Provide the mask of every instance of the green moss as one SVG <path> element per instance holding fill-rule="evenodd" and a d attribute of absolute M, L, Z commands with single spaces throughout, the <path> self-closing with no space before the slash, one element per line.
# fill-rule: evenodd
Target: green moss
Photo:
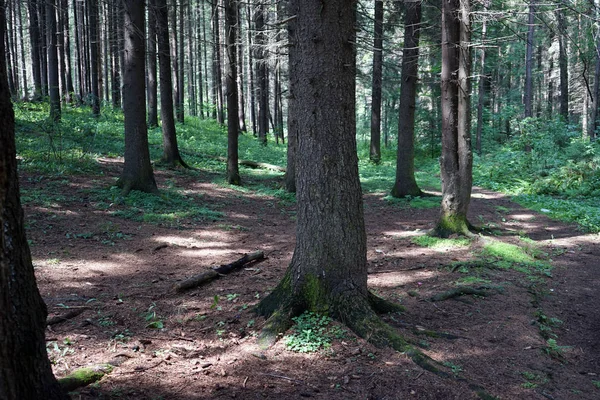
<path fill-rule="evenodd" d="M 472 236 L 471 230 L 472 226 L 464 215 L 442 215 L 439 220 L 436 227 L 431 231 L 429 235 L 434 237 L 447 238 L 452 234 L 456 234 L 468 236 Z"/>
<path fill-rule="evenodd" d="M 471 239 L 463 237 L 454 239 L 445 239 L 431 236 L 427 235 L 420 235 L 422 236 L 417 236 L 411 239 L 411 242 L 418 245 L 423 247 L 434 248 L 447 248 L 468 247 L 471 243 Z"/>
<path fill-rule="evenodd" d="M 98 366 L 81 368 L 76 370 L 70 374 L 58 380 L 62 388 L 67 392 L 72 391 L 78 388 L 86 386 L 99 380 L 105 375 L 111 373 L 114 367 L 109 364 L 103 364 Z"/>

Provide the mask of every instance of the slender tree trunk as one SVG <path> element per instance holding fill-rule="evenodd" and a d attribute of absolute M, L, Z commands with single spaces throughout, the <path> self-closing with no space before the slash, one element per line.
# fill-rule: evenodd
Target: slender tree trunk
<path fill-rule="evenodd" d="M 8 12 L 7 19 L 3 22 L 4 26 L 3 28 L 6 33 L 4 37 L 4 47 L 6 50 L 5 59 L 7 70 L 7 76 L 8 86 L 11 97 L 16 98 L 18 95 L 18 85 L 17 78 L 15 73 L 14 62 L 14 52 L 12 51 L 13 47 L 11 42 L 12 32 L 12 25 L 11 21 L 12 7 L 9 6 L 5 8 Z"/>
<path fill-rule="evenodd" d="M 197 116 L 197 101 L 195 79 L 196 75 L 194 66 L 195 66 L 193 55 L 193 47 L 192 24 L 194 20 L 193 15 L 193 10 L 190 4 L 191 0 L 187 0 L 184 4 L 187 16 L 186 30 L 187 41 L 186 42 L 186 49 L 187 55 L 186 66 L 188 79 L 187 84 L 189 103 L 189 112 L 191 116 Z"/>
<path fill-rule="evenodd" d="M 486 82 L 488 78 L 485 72 L 485 67 L 486 53 L 485 44 L 487 29 L 487 20 L 483 17 L 481 39 L 482 42 L 480 54 L 480 71 L 478 93 L 477 121 L 476 134 L 476 151 L 480 157 L 482 154 L 482 142 L 483 120 L 483 116 L 486 92 Z M 487 6 L 484 6 L 484 10 L 487 10 Z"/>
<path fill-rule="evenodd" d="M 598 115 L 600 104 L 600 33 L 597 33 L 596 42 L 596 61 L 594 77 L 593 95 L 592 104 L 592 111 L 591 120 L 588 126 L 588 135 L 591 141 L 595 141 L 597 137 L 598 119 Z"/>
<path fill-rule="evenodd" d="M 148 4 L 148 36 L 147 40 L 148 46 L 147 51 L 148 63 L 147 67 L 148 93 L 148 127 L 154 127 L 158 126 L 158 103 L 157 66 L 157 42 L 156 15 L 157 11 L 154 2 L 151 0 Z"/>
<path fill-rule="evenodd" d="M 374 38 L 372 84 L 371 121 L 370 152 L 370 160 L 374 163 L 379 163 L 381 159 L 381 114 L 382 92 L 383 56 L 383 15 L 384 13 L 383 0 L 374 0 Z"/>
<path fill-rule="evenodd" d="M 558 30 L 559 54 L 560 87 L 560 114 L 563 118 L 565 122 L 569 122 L 569 93 L 568 70 L 568 58 L 565 40 L 567 29 L 564 12 L 562 9 L 557 10 Z"/>
<path fill-rule="evenodd" d="M 246 132 L 247 130 L 246 124 L 245 107 L 244 84 L 244 57 L 242 41 L 243 33 L 242 28 L 241 7 L 239 1 L 237 3 L 237 41 L 237 70 L 238 74 L 237 78 L 238 92 L 238 110 L 239 128 L 240 132 Z"/>
<path fill-rule="evenodd" d="M 112 104 L 113 108 L 117 108 L 121 107 L 121 71 L 119 37 L 119 16 L 121 13 L 122 9 L 120 0 L 111 0 L 112 8 L 112 13 L 111 17 L 113 28 L 111 31 L 111 70 L 112 74 L 111 78 L 112 84 Z M 154 108 L 156 114 L 156 96 L 155 94 L 154 104 L 150 103 Z"/>
<path fill-rule="evenodd" d="M 402 64 L 398 133 L 398 142 L 396 176 L 395 183 L 391 193 L 395 197 L 418 196 L 422 193 L 416 182 L 414 174 L 414 138 L 415 110 L 418 76 L 419 43 L 421 26 L 421 2 L 405 2 L 405 21 L 404 44 Z"/>
<path fill-rule="evenodd" d="M 72 72 L 71 45 L 69 18 L 69 4 L 68 0 L 61 0 L 61 9 L 63 22 L 65 43 L 66 67 L 66 77 L 67 101 L 72 102 L 73 100 L 74 88 Z"/>
<path fill-rule="evenodd" d="M 67 65 L 66 59 L 64 14 L 62 10 L 63 4 L 63 0 L 57 0 L 57 11 L 56 15 L 58 24 L 57 31 L 57 41 L 59 61 L 60 79 L 60 88 L 62 97 L 66 102 L 70 102 L 69 93 L 67 87 L 67 69 L 70 69 L 70 65 Z M 66 31 L 68 37 L 68 30 L 67 32 Z"/>
<path fill-rule="evenodd" d="M 442 155 L 440 159 L 442 183 L 442 197 L 440 218 L 432 233 L 437 236 L 446 237 L 453 233 L 468 234 L 472 227 L 467 219 L 467 215 L 472 187 L 472 160 L 470 128 L 470 0 L 452 0 L 443 2 L 442 15 L 442 69 L 441 74 L 442 86 Z"/>
<path fill-rule="evenodd" d="M 144 3 L 137 0 L 123 0 L 124 32 L 124 75 L 123 104 L 125 132 L 125 143 L 124 168 L 121 176 L 117 184 L 122 190 L 123 195 L 127 195 L 132 190 L 137 190 L 154 193 L 158 192 L 150 160 L 148 142 L 146 118 L 145 77 L 145 39 L 143 34 L 145 27 Z"/>
<path fill-rule="evenodd" d="M 551 56 L 549 60 L 549 65 L 547 77 L 547 104 L 546 115 L 548 119 L 553 118 L 554 108 L 554 83 L 552 79 L 552 72 L 554 68 L 553 61 L 554 61 Z"/>
<path fill-rule="evenodd" d="M 38 17 L 40 29 L 39 31 L 40 37 L 39 36 L 40 52 L 40 64 L 41 78 L 42 96 L 49 96 L 48 89 L 48 76 L 47 53 L 47 42 L 46 11 L 46 7 L 45 0 L 41 0 L 37 2 L 38 8 Z"/>
<path fill-rule="evenodd" d="M 249 107 L 251 115 L 252 132 L 254 136 L 257 136 L 258 131 L 257 128 L 256 110 L 255 89 L 255 80 L 254 67 L 255 63 L 253 55 L 255 51 L 252 40 L 252 27 L 251 22 L 253 13 L 252 12 L 250 4 L 248 4 L 247 9 L 247 26 L 248 56 L 249 87 Z"/>
<path fill-rule="evenodd" d="M 202 111 L 202 118 L 208 117 L 210 115 L 210 111 L 207 107 L 208 104 L 211 104 L 210 97 L 209 72 L 208 74 L 208 45 L 206 31 L 206 20 L 204 2 L 202 2 L 201 5 L 202 34 L 202 41 L 204 72 L 204 85 L 206 92 L 205 100 L 202 104 L 201 113 Z M 212 118 L 216 120 L 216 116 Z"/>
<path fill-rule="evenodd" d="M 33 100 L 38 100 L 42 97 L 41 78 L 41 71 L 40 67 L 41 63 L 40 59 L 39 26 L 39 21 L 37 15 L 37 0 L 28 0 L 29 21 L 30 45 L 32 64 L 32 69 L 34 84 L 34 89 Z"/>
<path fill-rule="evenodd" d="M 57 123 L 61 118 L 61 107 L 59 81 L 59 67 L 58 62 L 57 39 L 56 12 L 56 0 L 46 0 L 46 18 L 47 38 L 48 41 L 47 48 L 48 69 L 49 73 L 48 79 L 50 99 L 50 119 Z"/>
<path fill-rule="evenodd" d="M 8 87 L 5 40 L 5 1 L 0 0 L 0 172 L 0 260 L 0 399 L 7 400 L 40 399 L 57 400 L 65 400 L 69 397 L 63 393 L 52 373 L 51 366 L 47 356 L 45 339 L 44 335 L 47 315 L 46 307 L 37 287 L 29 248 L 25 232 L 24 215 L 20 201 L 18 173 L 16 156 L 14 114 Z"/>
<path fill-rule="evenodd" d="M 203 9 L 205 3 L 201 2 L 197 5 L 196 20 L 196 35 L 199 39 L 195 41 L 196 45 L 195 53 L 199 56 L 191 59 L 197 59 L 198 83 L 198 88 L 197 88 L 200 118 L 205 120 L 205 115 L 204 104 L 206 100 L 204 94 L 204 90 L 205 86 L 204 81 L 207 71 L 202 69 L 206 62 L 205 58 L 206 46 L 203 35 L 204 30 Z M 200 38 L 203 38 L 202 43 L 200 42 Z"/>
<path fill-rule="evenodd" d="M 171 166 L 175 166 L 180 165 L 184 167 L 188 167 L 186 163 L 183 161 L 178 149 L 173 104 L 173 82 L 171 68 L 169 37 L 169 25 L 168 6 L 166 0 L 152 0 L 151 4 L 156 11 L 156 29 L 158 42 L 159 67 L 161 114 L 161 119 L 163 138 L 163 153 L 161 162 Z"/>
<path fill-rule="evenodd" d="M 535 25 L 535 0 L 530 0 L 528 19 L 528 29 L 526 49 L 526 62 L 525 69 L 526 67 L 524 95 L 524 104 L 525 108 L 524 113 L 525 118 L 533 117 L 533 80 L 532 76 L 533 60 L 534 35 Z"/>
<path fill-rule="evenodd" d="M 90 53 L 91 83 L 92 105 L 92 112 L 94 116 L 100 116 L 100 88 L 99 59 L 98 48 L 99 44 L 98 25 L 98 2 L 94 0 L 87 0 L 88 13 L 90 38 L 89 37 Z"/>
<path fill-rule="evenodd" d="M 27 70 L 25 58 L 25 52 L 23 30 L 23 17 L 22 12 L 21 1 L 17 1 L 17 12 L 18 16 L 17 18 L 18 22 L 19 36 L 19 40 L 21 60 L 21 68 L 23 80 L 23 99 L 29 99 L 28 80 L 27 74 Z"/>
<path fill-rule="evenodd" d="M 267 59 L 265 49 L 266 43 L 264 9 L 264 5 L 260 2 L 256 7 L 254 18 L 255 24 L 255 28 L 257 33 L 255 43 L 256 47 L 255 58 L 257 62 L 258 97 L 259 104 L 258 113 L 258 137 L 260 142 L 265 145 L 267 144 L 268 124 L 269 124 L 268 81 Z"/>
<path fill-rule="evenodd" d="M 237 11 L 238 5 L 236 0 L 224 0 L 225 21 L 226 65 L 226 89 L 228 129 L 227 171 L 227 183 L 235 185 L 239 185 L 241 181 L 238 162 L 238 145 L 239 125 L 238 102 L 237 79 L 237 32 L 238 16 Z"/>
<path fill-rule="evenodd" d="M 178 47 L 178 56 L 180 60 L 178 64 L 177 83 L 178 107 L 176 107 L 176 117 L 178 122 L 184 124 L 184 118 L 185 100 L 184 79 L 185 53 L 184 50 L 184 33 L 183 13 L 184 9 L 183 4 L 180 4 L 178 16 L 179 16 L 179 32 L 178 39 L 176 36 L 176 40 Z M 178 29 L 174 24 L 173 29 L 174 30 Z M 177 15 L 176 9 L 175 14 Z"/>

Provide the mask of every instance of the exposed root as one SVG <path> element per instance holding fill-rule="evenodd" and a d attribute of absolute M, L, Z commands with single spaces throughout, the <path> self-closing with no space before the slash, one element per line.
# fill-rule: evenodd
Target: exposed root
<path fill-rule="evenodd" d="M 369 291 L 368 298 L 368 302 L 375 312 L 382 314 L 389 313 L 404 312 L 405 308 L 399 304 L 395 304 L 384 299 L 376 295 Z"/>

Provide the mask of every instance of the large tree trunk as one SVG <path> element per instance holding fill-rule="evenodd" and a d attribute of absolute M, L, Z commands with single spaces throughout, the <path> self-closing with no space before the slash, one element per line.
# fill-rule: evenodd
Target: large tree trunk
<path fill-rule="evenodd" d="M 48 71 L 49 73 L 48 80 L 50 100 L 50 119 L 55 122 L 61 121 L 61 106 L 59 80 L 59 69 L 57 45 L 56 3 L 56 0 L 46 0 L 46 20 L 47 38 L 48 42 L 47 47 Z"/>
<path fill-rule="evenodd" d="M 237 50 L 236 46 L 237 42 L 237 28 L 238 20 L 237 7 L 237 0 L 224 0 L 225 16 L 226 64 L 226 87 L 228 138 L 227 161 L 227 174 L 226 179 L 229 184 L 239 185 L 241 181 L 238 162 L 238 143 L 239 127 L 237 77 Z"/>
<path fill-rule="evenodd" d="M 396 175 L 395 183 L 391 193 L 395 197 L 418 196 L 422 193 L 416 182 L 414 174 L 414 140 L 415 106 L 417 89 L 418 75 L 419 42 L 421 26 L 421 2 L 406 2 L 404 42 L 402 65 L 398 131 L 398 141 Z"/>
<path fill-rule="evenodd" d="M 154 2 L 150 0 L 148 4 L 148 36 L 147 41 L 148 45 L 147 52 L 148 65 L 147 63 L 148 101 L 148 127 L 154 127 L 158 126 L 158 96 L 157 73 L 157 45 L 156 22 L 156 15 L 157 11 Z"/>
<path fill-rule="evenodd" d="M 471 227 L 467 219 L 467 215 L 472 187 L 472 163 L 470 119 L 470 0 L 451 0 L 443 2 L 442 17 L 442 69 L 441 73 L 442 101 L 442 155 L 440 160 L 442 183 L 442 198 L 440 219 L 431 234 L 444 237 L 454 233 L 469 234 Z"/>
<path fill-rule="evenodd" d="M 123 104 L 125 132 L 125 140 L 124 169 L 117 184 L 122 190 L 124 196 L 132 190 L 137 190 L 154 193 L 158 192 L 151 165 L 148 144 L 146 117 L 145 76 L 145 39 L 142 34 L 145 30 L 144 2 L 136 0 L 123 0 L 124 28 L 124 73 Z"/>
<path fill-rule="evenodd" d="M 528 19 L 528 30 L 526 48 L 525 82 L 524 93 L 524 108 L 525 106 L 524 114 L 525 118 L 532 117 L 533 115 L 533 80 L 532 76 L 533 60 L 534 35 L 535 25 L 535 0 L 530 0 Z"/>
<path fill-rule="evenodd" d="M 152 4 L 156 11 L 156 27 L 158 42 L 160 91 L 161 119 L 163 138 L 163 153 L 161 162 L 171 166 L 179 166 L 188 167 L 182 159 L 178 149 L 173 107 L 173 83 L 171 70 L 171 66 L 169 38 L 169 27 L 168 6 L 166 0 L 152 0 Z"/>
<path fill-rule="evenodd" d="M 297 125 L 298 156 L 296 163 L 298 210 L 296 246 L 290 266 L 277 288 L 258 305 L 257 312 L 270 317 L 260 338 L 262 345 L 270 345 L 280 332 L 288 327 L 292 317 L 306 310 L 327 314 L 344 322 L 358 334 L 379 345 L 391 344 L 400 346 L 401 339 L 383 324 L 371 308 L 370 300 L 374 299 L 367 289 L 366 238 L 363 215 L 362 195 L 358 174 L 355 131 L 356 127 L 355 107 L 355 11 L 354 2 L 346 0 L 328 0 L 324 8 L 322 3 L 309 0 L 291 0 L 289 14 L 297 16 L 289 24 L 291 39 L 290 50 L 290 66 L 291 116 Z"/>
<path fill-rule="evenodd" d="M 62 392 L 54 376 L 47 356 L 44 333 L 47 313 L 45 305 L 37 288 L 32 262 L 24 227 L 24 214 L 20 203 L 14 131 L 14 115 L 8 87 L 4 40 L 5 14 L 4 0 L 0 0 L 0 227 L 0 306 L 0 399 L 7 400 L 40 399 L 57 400 L 68 399 L 67 395 Z"/>
<path fill-rule="evenodd" d="M 370 147 L 370 160 L 375 163 L 379 163 L 381 159 L 381 114 L 382 92 L 383 56 L 383 19 L 384 13 L 383 0 L 374 0 L 374 38 L 372 83 L 371 124 Z"/>

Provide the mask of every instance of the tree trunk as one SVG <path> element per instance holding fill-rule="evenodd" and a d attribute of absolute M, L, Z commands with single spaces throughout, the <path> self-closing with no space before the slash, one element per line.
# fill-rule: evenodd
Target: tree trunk
<path fill-rule="evenodd" d="M 535 0 L 530 0 L 528 19 L 528 31 L 526 49 L 526 62 L 525 69 L 526 67 L 524 95 L 524 104 L 525 108 L 524 113 L 525 118 L 533 117 L 533 80 L 532 76 L 533 60 L 534 35 L 535 23 Z"/>
<path fill-rule="evenodd" d="M 23 79 L 23 99 L 28 100 L 29 96 L 28 84 L 26 63 L 25 58 L 25 52 L 23 32 L 23 18 L 21 5 L 21 1 L 17 1 L 17 17 L 19 33 L 19 40 L 21 60 L 21 68 Z"/>
<path fill-rule="evenodd" d="M 258 95 L 258 100 L 259 104 L 258 111 L 258 137 L 260 142 L 265 145 L 267 144 L 268 126 L 269 122 L 268 81 L 267 59 L 265 50 L 266 42 L 264 10 L 264 5 L 260 2 L 256 7 L 254 17 L 256 34 L 255 45 L 255 57 L 257 65 Z"/>
<path fill-rule="evenodd" d="M 157 68 L 157 22 L 156 13 L 157 15 L 156 4 L 151 0 L 148 2 L 148 36 L 147 41 L 148 45 L 147 52 L 148 63 L 147 67 L 148 95 L 148 127 L 158 127 L 158 101 Z"/>
<path fill-rule="evenodd" d="M 249 3 L 247 6 L 247 19 L 248 63 L 248 67 L 249 77 L 248 81 L 249 85 L 249 106 L 251 117 L 252 131 L 254 136 L 257 136 L 258 131 L 257 128 L 256 112 L 255 89 L 255 78 L 254 69 L 255 61 L 253 56 L 254 52 L 252 37 L 252 28 L 251 24 L 252 16 L 252 11 Z"/>
<path fill-rule="evenodd" d="M 598 119 L 598 115 L 600 104 L 600 37 L 600 33 L 598 33 L 596 40 L 596 61 L 594 77 L 593 95 L 592 104 L 592 111 L 591 120 L 588 126 L 588 135 L 591 141 L 595 140 L 597 136 Z"/>
<path fill-rule="evenodd" d="M 228 129 L 227 170 L 227 175 L 226 179 L 229 184 L 239 185 L 241 182 L 238 163 L 238 144 L 239 126 L 238 103 L 237 78 L 237 47 L 237 32 L 238 16 L 237 11 L 238 5 L 236 0 L 225 0 L 224 5 L 225 10 L 226 60 L 226 90 Z"/>
<path fill-rule="evenodd" d="M 77 58 L 77 68 L 78 92 L 79 90 L 78 99 L 78 103 L 82 103 L 84 94 L 83 77 L 83 68 L 84 64 L 83 60 L 81 44 L 81 33 L 82 26 L 80 23 L 80 8 L 79 4 L 77 0 L 73 0 L 73 11 L 74 33 L 75 47 Z"/>
<path fill-rule="evenodd" d="M 112 74 L 111 78 L 112 84 L 112 105 L 115 109 L 121 107 L 121 70 L 119 38 L 120 38 L 119 31 L 119 16 L 122 12 L 121 0 L 111 0 L 112 8 L 111 20 L 113 21 L 113 28 L 111 31 L 111 56 Z M 155 111 L 157 106 L 154 103 Z M 154 102 L 156 104 L 156 94 Z"/>
<path fill-rule="evenodd" d="M 127 195 L 132 190 L 137 190 L 154 193 L 158 192 L 151 165 L 148 144 L 146 117 L 145 78 L 145 40 L 143 36 L 145 22 L 144 3 L 137 0 L 123 0 L 124 32 L 124 72 L 123 105 L 125 133 L 125 141 L 124 168 L 121 176 L 117 183 L 122 190 L 123 195 Z"/>
<path fill-rule="evenodd" d="M 415 106 L 417 89 L 418 73 L 419 43 L 421 26 L 421 2 L 406 2 L 404 44 L 402 63 L 398 132 L 398 141 L 396 175 L 395 183 L 391 193 L 395 197 L 418 196 L 422 193 L 416 182 L 414 174 L 414 140 Z"/>
<path fill-rule="evenodd" d="M 73 101 L 72 96 L 73 98 L 74 89 L 72 73 L 71 50 L 71 44 L 69 24 L 69 9 L 68 0 L 61 0 L 61 11 L 63 27 L 64 45 L 64 49 L 66 68 L 65 74 L 66 80 L 66 101 L 71 102 Z"/>
<path fill-rule="evenodd" d="M 178 149 L 174 116 L 173 103 L 173 81 L 171 71 L 171 66 L 169 38 L 169 21 L 167 0 L 152 0 L 151 4 L 156 11 L 156 27 L 158 43 L 160 91 L 161 118 L 163 138 L 163 153 L 161 162 L 171 166 L 175 166 L 180 165 L 187 168 L 187 164 L 183 161 Z"/>
<path fill-rule="evenodd" d="M 40 100 L 42 96 L 41 71 L 40 65 L 41 65 L 40 55 L 39 28 L 39 21 L 37 15 L 37 1 L 43 1 L 41 0 L 29 0 L 27 4 L 29 13 L 29 18 L 30 26 L 29 24 L 31 58 L 32 60 L 32 68 L 34 84 L 34 89 L 33 100 Z"/>
<path fill-rule="evenodd" d="M 203 54 L 204 74 L 204 86 L 206 91 L 205 94 L 206 94 L 205 99 L 201 106 L 201 114 L 202 118 L 208 117 L 210 114 L 210 110 L 206 108 L 207 104 L 210 104 L 210 91 L 208 67 L 208 45 L 206 33 L 206 23 L 204 2 L 201 2 L 201 9 L 202 31 Z"/>
<path fill-rule="evenodd" d="M 188 0 L 184 3 L 187 16 L 186 21 L 186 33 L 187 39 L 186 46 L 187 58 L 186 63 L 188 79 L 187 89 L 189 101 L 189 111 L 191 116 L 197 116 L 197 99 L 195 65 L 194 59 L 193 44 L 192 27 L 194 20 L 194 13 L 192 8 L 190 5 L 190 0 Z"/>
<path fill-rule="evenodd" d="M 467 216 L 472 186 L 472 159 L 470 129 L 470 0 L 452 0 L 443 2 L 442 17 L 442 69 L 441 73 L 442 101 L 442 154 L 440 160 L 442 183 L 442 197 L 440 218 L 431 234 L 447 238 L 451 233 L 469 234 L 472 227 L 468 221 Z"/>
<path fill-rule="evenodd" d="M 383 19 L 384 13 L 383 0 L 374 0 L 374 38 L 372 84 L 371 122 L 370 151 L 370 160 L 374 163 L 379 163 L 381 159 L 381 114 L 382 92 L 383 56 Z"/>
<path fill-rule="evenodd" d="M 176 117 L 178 122 L 182 124 L 184 123 L 185 106 L 184 73 L 185 62 L 184 41 L 184 20 L 183 16 L 184 10 L 183 2 L 181 0 L 179 10 L 179 33 L 178 38 L 176 37 L 178 48 L 178 56 L 180 59 L 178 65 L 177 81 L 178 107 L 176 107 Z M 177 27 L 174 25 L 172 30 L 176 31 Z M 177 4 L 175 0 L 173 4 Z M 177 15 L 176 9 L 175 14 Z"/>
<path fill-rule="evenodd" d="M 569 119 L 569 93 L 568 70 L 568 58 L 565 40 L 567 29 L 564 12 L 562 9 L 557 10 L 558 30 L 559 54 L 560 87 L 560 114 L 566 123 Z"/>
<path fill-rule="evenodd" d="M 61 121 L 61 105 L 59 81 L 59 69 L 57 45 L 56 3 L 56 0 L 46 0 L 46 20 L 47 38 L 48 42 L 47 47 L 48 71 L 49 73 L 48 78 L 50 101 L 50 119 L 55 122 Z"/>
<path fill-rule="evenodd" d="M 46 7 L 45 0 L 39 0 L 37 3 L 37 8 L 39 25 L 40 29 L 39 30 L 40 60 L 41 82 L 41 90 L 42 96 L 48 96 L 48 74 L 47 57 L 46 12 Z"/>
<path fill-rule="evenodd" d="M 5 41 L 5 7 L 4 0 L 0 0 L 0 227 L 0 309 L 0 399 L 7 400 L 38 399 L 59 400 L 68 399 L 67 395 L 63 393 L 52 373 L 51 366 L 47 356 L 44 333 L 47 311 L 37 287 L 30 253 L 24 227 L 24 215 L 20 201 L 16 154 L 13 110 L 8 88 Z"/>
<path fill-rule="evenodd" d="M 486 93 L 486 80 L 488 80 L 485 71 L 485 63 L 486 55 L 485 44 L 487 29 L 487 21 L 484 16 L 482 24 L 481 42 L 482 42 L 480 54 L 480 71 L 478 93 L 477 119 L 476 136 L 476 150 L 478 155 L 482 156 L 482 142 L 483 120 L 484 104 Z M 484 11 L 488 8 L 484 6 Z"/>
<path fill-rule="evenodd" d="M 238 74 L 237 78 L 238 92 L 238 110 L 239 128 L 240 132 L 246 132 L 247 130 L 246 124 L 244 86 L 244 57 L 242 41 L 243 33 L 242 28 L 241 7 L 239 1 L 237 3 L 237 36 L 238 40 L 237 49 L 237 70 Z"/>
<path fill-rule="evenodd" d="M 87 0 L 90 38 L 89 37 L 90 55 L 91 79 L 92 109 L 93 116 L 100 116 L 100 83 L 98 45 L 99 47 L 98 22 L 98 2 L 94 0 Z"/>
<path fill-rule="evenodd" d="M 222 82 L 221 55 L 219 4 L 219 0 L 212 0 L 212 19 L 213 41 L 213 93 L 216 109 L 214 112 L 214 116 L 220 124 L 224 123 L 223 97 Z"/>
<path fill-rule="evenodd" d="M 309 0 L 291 0 L 289 14 L 297 17 L 288 23 L 292 41 L 290 45 L 290 88 L 293 98 L 291 116 L 298 125 L 298 139 L 297 178 L 298 211 L 296 245 L 291 263 L 283 279 L 272 293 L 260 302 L 257 309 L 260 314 L 270 317 L 260 337 L 260 343 L 264 346 L 273 343 L 278 334 L 289 327 L 292 317 L 307 310 L 325 314 L 344 322 L 359 335 L 378 345 L 392 344 L 400 346 L 401 339 L 382 323 L 372 309 L 370 300 L 375 298 L 367 290 L 366 239 L 356 148 L 355 85 L 355 3 L 345 0 L 329 0 L 324 8 L 322 3 Z"/>

